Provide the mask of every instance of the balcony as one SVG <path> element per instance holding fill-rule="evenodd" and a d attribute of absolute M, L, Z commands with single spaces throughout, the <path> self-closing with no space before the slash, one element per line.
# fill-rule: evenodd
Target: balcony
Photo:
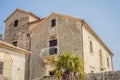
<path fill-rule="evenodd" d="M 44 60 L 44 62 L 48 61 L 57 55 L 61 53 L 61 50 L 59 46 L 55 46 L 53 47 L 45 48 L 41 49 L 40 53 L 40 57 Z"/>

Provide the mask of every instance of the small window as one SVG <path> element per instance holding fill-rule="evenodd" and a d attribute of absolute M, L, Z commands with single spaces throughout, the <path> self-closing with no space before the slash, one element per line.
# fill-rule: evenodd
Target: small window
<path fill-rule="evenodd" d="M 90 43 L 90 52 L 93 52 L 93 45 L 91 40 Z"/>
<path fill-rule="evenodd" d="M 109 58 L 107 56 L 107 67 L 109 67 Z"/>
<path fill-rule="evenodd" d="M 14 23 L 14 27 L 17 27 L 18 25 L 18 20 L 15 20 Z"/>
<path fill-rule="evenodd" d="M 103 66 L 102 55 L 101 49 L 99 50 L 100 62 L 100 66 L 102 67 Z"/>
<path fill-rule="evenodd" d="M 56 19 L 52 19 L 54 20 L 51 20 L 51 27 L 57 26 L 56 25 Z"/>
<path fill-rule="evenodd" d="M 13 44 L 15 46 L 17 46 L 17 41 L 14 41 Z"/>
<path fill-rule="evenodd" d="M 55 71 L 50 71 L 49 74 L 51 76 L 53 76 L 55 73 Z"/>
<path fill-rule="evenodd" d="M 57 46 L 56 48 L 57 44 L 57 39 L 53 40 L 52 39 L 49 43 L 50 48 L 49 51 L 50 55 L 57 54 Z"/>
<path fill-rule="evenodd" d="M 49 43 L 49 45 L 50 47 L 57 46 L 57 39 L 53 40 L 52 39 Z"/>
<path fill-rule="evenodd" d="M 3 73 L 3 62 L 0 62 L 0 75 L 4 74 Z"/>

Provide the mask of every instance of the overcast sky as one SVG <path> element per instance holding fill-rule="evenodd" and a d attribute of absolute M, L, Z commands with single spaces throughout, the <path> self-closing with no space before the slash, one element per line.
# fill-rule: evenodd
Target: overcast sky
<path fill-rule="evenodd" d="M 23 9 L 24 10 L 29 11 L 35 14 L 41 18 L 45 17 L 51 14 L 52 11 L 59 13 L 60 13 L 76 17 L 80 18 L 85 20 L 98 35 L 103 41 L 111 50 L 114 54 L 113 61 L 114 65 L 113 63 L 114 70 L 120 70 L 120 0 L 0 0 L 0 26 L 2 26 L 2 28 L 0 28 L 0 33 L 4 34 L 5 23 L 3 21 L 17 8 Z"/>

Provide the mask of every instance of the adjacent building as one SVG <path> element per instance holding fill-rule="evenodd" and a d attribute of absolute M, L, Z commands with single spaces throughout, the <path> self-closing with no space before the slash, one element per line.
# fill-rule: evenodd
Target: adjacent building
<path fill-rule="evenodd" d="M 34 15 L 33 13 L 25 11 L 20 9 L 16 9 L 5 21 L 6 25 L 5 32 L 5 41 L 18 47 L 31 51 L 33 53 L 26 57 L 30 59 L 29 60 L 25 62 L 27 62 L 29 70 L 25 70 L 30 74 L 25 77 L 27 77 L 26 80 L 28 80 L 27 78 L 29 77 L 29 80 L 39 77 L 45 76 L 47 75 L 51 75 L 51 72 L 53 68 L 48 64 L 47 63 L 51 57 L 54 57 L 60 54 L 64 51 L 69 51 L 73 53 L 73 55 L 80 55 L 84 62 L 84 71 L 87 73 L 96 73 L 100 72 L 109 71 L 113 70 L 112 63 L 112 58 L 113 54 L 110 50 L 104 43 L 90 27 L 86 22 L 82 19 L 77 18 L 62 14 L 52 12 L 49 16 L 42 19 Z"/>
<path fill-rule="evenodd" d="M 25 56 L 29 54 L 30 52 L 26 50 L 16 47 L 8 43 L 1 41 L 0 42 L 0 80 L 24 80 L 25 78 L 25 69 L 26 61 Z"/>

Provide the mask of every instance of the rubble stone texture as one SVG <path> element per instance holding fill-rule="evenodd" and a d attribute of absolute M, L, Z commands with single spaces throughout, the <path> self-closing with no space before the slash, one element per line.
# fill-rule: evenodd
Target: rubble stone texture
<path fill-rule="evenodd" d="M 108 71 L 110 72 L 100 73 L 88 74 L 86 80 L 120 80 L 120 71 Z"/>

